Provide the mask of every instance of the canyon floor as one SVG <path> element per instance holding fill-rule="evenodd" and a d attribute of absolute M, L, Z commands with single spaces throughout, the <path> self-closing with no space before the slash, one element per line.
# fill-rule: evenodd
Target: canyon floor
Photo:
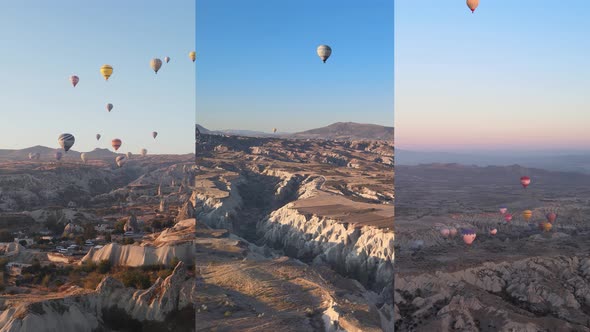
<path fill-rule="evenodd" d="M 588 221 L 590 197 L 590 177 L 586 175 L 523 168 L 519 166 L 499 167 L 480 167 L 451 164 L 430 164 L 415 166 L 397 165 L 396 171 L 396 216 L 395 229 L 396 264 L 395 293 L 396 331 L 590 331 L 590 225 Z M 473 229 L 478 235 L 471 246 L 464 244 L 461 235 L 446 238 L 441 235 L 440 228 Z M 555 212 L 559 215 L 550 232 L 544 232 L 537 227 L 548 212 Z M 508 225 L 498 210 L 504 206 L 515 217 Z M 520 186 L 519 177 L 529 175 L 533 183 L 525 190 Z M 533 216 L 527 223 L 521 215 L 523 210 L 533 210 Z M 498 232 L 493 236 L 488 232 L 495 228 Z"/>

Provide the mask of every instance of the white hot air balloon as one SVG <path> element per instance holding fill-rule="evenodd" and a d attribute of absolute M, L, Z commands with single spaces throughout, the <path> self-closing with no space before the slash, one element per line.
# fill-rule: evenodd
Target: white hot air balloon
<path fill-rule="evenodd" d="M 326 45 L 319 45 L 317 49 L 317 54 L 325 64 L 326 61 L 330 56 L 332 52 L 330 46 Z"/>
<path fill-rule="evenodd" d="M 169 63 L 170 59 L 170 57 L 166 56 L 164 59 L 165 62 L 168 63 Z"/>
<path fill-rule="evenodd" d="M 80 156 L 83 162 L 86 163 L 87 159 L 87 157 L 86 153 L 81 153 L 81 154 Z"/>
<path fill-rule="evenodd" d="M 115 160 L 116 163 L 118 167 L 122 167 L 125 163 L 126 159 L 126 157 L 121 155 L 122 156 L 117 156 Z"/>
<path fill-rule="evenodd" d="M 147 154 L 147 149 L 143 148 L 140 150 L 140 153 L 144 158 Z"/>

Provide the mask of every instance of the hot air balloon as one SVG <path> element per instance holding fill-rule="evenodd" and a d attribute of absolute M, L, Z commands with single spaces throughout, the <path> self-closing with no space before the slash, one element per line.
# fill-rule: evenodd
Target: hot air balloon
<path fill-rule="evenodd" d="M 319 45 L 317 49 L 317 54 L 325 64 L 326 60 L 330 57 L 332 51 L 330 47 L 326 45 Z"/>
<path fill-rule="evenodd" d="M 153 70 L 157 75 L 158 70 L 160 69 L 162 65 L 162 61 L 160 59 L 156 58 L 155 58 L 150 61 L 150 65 Z"/>
<path fill-rule="evenodd" d="M 100 134 L 96 134 L 96 139 L 99 140 L 100 140 L 101 136 Z"/>
<path fill-rule="evenodd" d="M 147 149 L 143 148 L 140 150 L 140 154 L 145 157 L 147 154 Z"/>
<path fill-rule="evenodd" d="M 127 156 L 128 159 L 131 159 L 132 155 L 132 152 L 127 152 L 126 156 Z"/>
<path fill-rule="evenodd" d="M 548 222 L 544 222 L 541 224 L 543 229 L 545 232 L 549 232 L 552 228 L 552 224 Z"/>
<path fill-rule="evenodd" d="M 453 227 L 454 228 L 450 228 L 449 230 L 450 234 L 451 237 L 455 237 L 457 234 L 457 229 Z"/>
<path fill-rule="evenodd" d="M 106 81 L 108 81 L 109 77 L 112 75 L 113 71 L 113 67 L 107 64 L 104 64 L 100 69 L 101 74 L 102 74 Z"/>
<path fill-rule="evenodd" d="M 165 62 L 168 63 L 169 63 L 170 59 L 170 57 L 166 56 L 164 59 Z"/>
<path fill-rule="evenodd" d="M 63 133 L 65 134 L 61 134 L 58 138 L 58 141 L 59 145 L 63 148 L 65 152 L 69 151 L 69 150 L 73 145 L 75 141 L 75 139 L 73 135 L 67 133 Z"/>
<path fill-rule="evenodd" d="M 72 87 L 76 87 L 76 85 L 77 85 L 79 81 L 79 77 L 75 75 L 71 75 L 69 79 L 71 83 L 74 86 Z"/>
<path fill-rule="evenodd" d="M 472 12 L 473 13 L 475 11 L 479 4 L 479 0 L 467 0 L 467 5 Z"/>
<path fill-rule="evenodd" d="M 508 213 L 504 215 L 504 218 L 507 223 L 509 223 L 512 219 L 513 218 L 511 214 Z"/>
<path fill-rule="evenodd" d="M 557 214 L 553 212 L 551 212 L 546 215 L 546 217 L 548 222 L 551 223 L 555 222 L 556 218 L 557 218 Z"/>
<path fill-rule="evenodd" d="M 490 230 L 490 235 L 496 235 L 497 233 L 497 229 L 493 228 L 495 229 Z"/>
<path fill-rule="evenodd" d="M 111 143 L 112 143 L 112 146 L 116 152 L 119 149 L 122 144 L 122 141 L 121 140 L 116 138 L 117 139 L 113 139 Z"/>
<path fill-rule="evenodd" d="M 189 54 L 189 58 L 193 61 L 191 62 L 195 62 L 196 58 L 196 53 L 195 51 L 191 51 Z"/>
<path fill-rule="evenodd" d="M 530 210 L 527 210 L 523 211 L 522 215 L 525 220 L 526 221 L 528 222 L 531 218 L 533 214 L 534 213 Z"/>
<path fill-rule="evenodd" d="M 155 131 L 151 133 L 153 134 L 152 135 L 154 139 L 157 137 L 158 133 Z"/>
<path fill-rule="evenodd" d="M 125 156 L 117 156 L 115 160 L 118 167 L 122 167 L 124 165 L 125 161 Z"/>
<path fill-rule="evenodd" d="M 450 234 L 450 230 L 448 228 L 444 228 L 440 230 L 441 235 L 445 238 L 447 238 Z"/>
<path fill-rule="evenodd" d="M 61 160 L 63 154 L 59 151 L 56 151 L 55 156 L 56 160 L 59 160 L 57 161 Z"/>
<path fill-rule="evenodd" d="M 508 209 L 504 207 L 503 207 L 499 209 L 500 213 L 504 215 L 505 214 L 507 213 Z"/>
<path fill-rule="evenodd" d="M 520 178 L 520 182 L 523 187 L 524 188 L 526 189 L 531 182 L 531 181 L 530 177 L 526 176 L 524 176 Z"/>
<path fill-rule="evenodd" d="M 476 237 L 476 233 L 472 230 L 468 229 L 463 229 L 465 230 L 462 230 L 463 239 L 465 243 L 465 244 L 470 245 L 472 244 Z"/>
<path fill-rule="evenodd" d="M 109 113 L 113 108 L 113 104 L 109 103 L 106 105 L 106 108 Z"/>
<path fill-rule="evenodd" d="M 86 153 L 81 153 L 81 154 L 80 156 L 83 162 L 86 163 L 87 160 Z"/>
<path fill-rule="evenodd" d="M 34 154 L 32 152 L 28 154 L 29 161 L 30 160 L 32 160 L 34 158 Z"/>
<path fill-rule="evenodd" d="M 273 128 L 273 133 L 276 133 L 277 131 L 277 129 L 275 128 Z"/>

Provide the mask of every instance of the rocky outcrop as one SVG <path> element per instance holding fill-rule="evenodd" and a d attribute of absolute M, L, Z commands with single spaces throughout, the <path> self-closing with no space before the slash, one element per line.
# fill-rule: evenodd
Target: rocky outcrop
<path fill-rule="evenodd" d="M 195 210 L 190 200 L 187 200 L 179 210 L 179 212 L 177 216 L 176 217 L 176 221 L 178 222 L 187 219 L 195 218 Z"/>
<path fill-rule="evenodd" d="M 590 305 L 590 257 L 576 257 L 556 256 L 554 257 L 536 257 L 513 262 L 485 263 L 478 267 L 447 273 L 441 272 L 408 276 L 397 276 L 395 284 L 396 290 L 395 302 L 400 314 L 396 318 L 400 330 L 415 328 L 426 331 L 436 330 L 441 331 L 456 329 L 468 331 L 485 331 L 490 329 L 500 331 L 549 331 L 556 330 L 579 331 L 589 331 L 590 315 L 587 310 Z"/>
<path fill-rule="evenodd" d="M 257 226 L 258 231 L 268 244 L 276 248 L 281 248 L 293 257 L 327 263 L 340 273 L 353 277 L 362 283 L 380 291 L 390 283 L 393 277 L 393 266 L 394 252 L 393 247 L 394 233 L 385 231 L 372 227 L 357 227 L 327 218 L 314 215 L 303 215 L 297 210 L 288 205 L 270 214 L 268 218 L 260 221 Z"/>
<path fill-rule="evenodd" d="M 97 250 L 93 248 L 81 259 L 80 264 L 88 261 L 99 262 L 103 260 L 109 260 L 113 265 L 117 265 L 133 267 L 155 265 L 163 264 L 168 266 L 175 257 L 188 264 L 193 264 L 195 249 L 195 245 L 193 241 L 188 241 L 180 243 L 163 244 L 157 247 L 149 246 L 143 246 L 134 244 L 130 245 L 122 245 L 115 243 L 110 243 Z"/>
<path fill-rule="evenodd" d="M 109 276 L 100 283 L 95 291 L 87 292 L 80 290 L 75 290 L 61 298 L 29 303 L 21 303 L 0 312 L 0 332 L 75 331 L 83 331 L 110 330 L 113 324 L 121 324 L 121 321 L 113 322 L 114 319 L 136 322 L 138 327 L 145 323 L 153 322 L 174 323 L 166 321 L 172 314 L 186 308 L 191 309 L 196 297 L 196 284 L 195 279 L 189 278 L 185 265 L 179 261 L 172 274 L 165 279 L 160 278 L 149 288 L 145 290 L 138 290 L 124 287 L 121 282 Z M 113 312 L 117 314 L 119 318 L 114 318 Z"/>

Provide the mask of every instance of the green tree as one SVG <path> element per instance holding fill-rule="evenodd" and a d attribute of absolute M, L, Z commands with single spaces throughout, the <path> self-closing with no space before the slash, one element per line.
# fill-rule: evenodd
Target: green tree
<path fill-rule="evenodd" d="M 97 232 L 91 224 L 86 224 L 84 227 L 84 231 L 83 235 L 85 240 L 91 240 L 96 238 L 97 234 Z"/>
<path fill-rule="evenodd" d="M 112 238 L 110 233 L 106 233 L 105 236 L 105 241 L 108 242 L 112 242 Z"/>
<path fill-rule="evenodd" d="M 77 236 L 75 239 L 75 243 L 79 246 L 83 246 L 85 242 L 83 236 Z"/>
<path fill-rule="evenodd" d="M 126 222 L 123 220 L 116 222 L 114 229 L 114 234 L 120 234 L 124 233 L 124 226 Z"/>

